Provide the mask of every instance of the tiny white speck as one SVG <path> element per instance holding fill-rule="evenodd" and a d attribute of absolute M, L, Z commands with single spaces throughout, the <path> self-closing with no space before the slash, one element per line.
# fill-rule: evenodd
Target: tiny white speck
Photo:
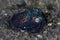
<path fill-rule="evenodd" d="M 21 30 L 21 32 L 24 32 L 24 30 Z"/>
<path fill-rule="evenodd" d="M 37 35 L 37 37 L 42 38 L 42 35 Z"/>
<path fill-rule="evenodd" d="M 3 14 L 6 16 L 7 16 L 7 13 Z"/>
<path fill-rule="evenodd" d="M 49 11 L 46 10 L 45 12 L 47 13 Z"/>
<path fill-rule="evenodd" d="M 60 25 L 60 22 L 56 23 L 59 25 Z"/>
<path fill-rule="evenodd" d="M 51 26 L 52 24 L 53 23 L 49 23 L 48 26 Z"/>

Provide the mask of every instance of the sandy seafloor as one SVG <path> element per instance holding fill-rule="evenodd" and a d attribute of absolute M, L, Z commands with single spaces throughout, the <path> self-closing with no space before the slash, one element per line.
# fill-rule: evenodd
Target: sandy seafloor
<path fill-rule="evenodd" d="M 39 35 L 40 36 L 35 36 L 34 38 L 33 34 L 31 35 L 26 34 L 28 33 L 21 32 L 23 33 L 19 32 L 18 32 L 14 30 L 14 31 L 11 29 L 7 29 L 5 22 L 6 23 L 5 21 L 7 18 L 8 17 L 7 14 L 10 15 L 14 15 L 9 11 L 11 10 L 7 10 L 8 12 L 6 15 L 5 11 L 6 10 L 2 8 L 6 8 L 9 4 L 10 7 L 12 4 L 16 4 L 19 3 L 20 4 L 24 1 L 22 0 L 0 0 L 0 40 L 60 40 L 60 26 L 59 21 L 60 23 L 60 17 L 58 19 L 57 14 L 59 14 L 60 15 L 59 10 L 60 12 L 59 8 L 60 10 L 60 2 L 59 4 L 60 0 L 49 0 L 51 1 L 47 0 L 41 0 L 39 1 L 47 3 L 52 2 L 56 3 L 56 11 L 52 13 L 52 16 L 57 18 L 54 19 L 56 23 L 55 28 L 51 29 L 53 28 L 51 28 L 52 26 L 47 29 L 46 27 L 46 29 L 43 33 L 43 35 L 39 34 L 35 34 L 35 35 Z M 8 27 L 10 27 L 9 25 Z M 57 19 L 57 20 L 56 21 L 56 19 Z M 48 31 L 47 32 L 47 30 L 48 30 Z"/>

